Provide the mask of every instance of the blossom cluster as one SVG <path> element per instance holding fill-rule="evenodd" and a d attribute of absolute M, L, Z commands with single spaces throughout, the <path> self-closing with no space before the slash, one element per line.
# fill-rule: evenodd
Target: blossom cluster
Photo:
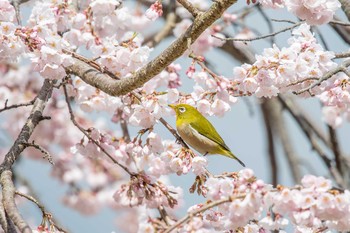
<path fill-rule="evenodd" d="M 291 12 L 303 20 L 306 20 L 307 23 L 311 25 L 319 25 L 328 23 L 332 20 L 335 13 L 341 6 L 340 2 L 337 0 L 319 0 L 315 1 L 303 0 L 259 0 L 259 3 L 266 7 L 273 8 L 280 8 L 285 7 Z"/>
<path fill-rule="evenodd" d="M 234 67 L 234 76 L 239 82 L 239 89 L 248 95 L 254 94 L 258 97 L 273 97 L 282 92 L 293 91 L 305 88 L 312 84 L 315 80 L 308 78 L 312 77 L 317 78 L 338 65 L 331 60 L 334 56 L 333 52 L 325 51 L 310 31 L 310 25 L 303 24 L 292 32 L 293 36 L 288 41 L 289 47 L 278 48 L 275 44 L 272 48 L 265 49 L 261 55 L 256 55 L 256 61 L 252 64 L 245 64 L 240 67 Z M 320 93 L 322 89 L 319 87 L 311 90 L 316 93 Z"/>
<path fill-rule="evenodd" d="M 268 232 L 276 230 L 283 232 L 291 224 L 294 228 L 294 232 L 313 232 L 322 229 L 332 229 L 343 232 L 350 230 L 350 225 L 347 220 L 350 216 L 350 193 L 347 189 L 343 192 L 332 189 L 331 181 L 324 178 L 310 175 L 306 175 L 302 180 L 300 185 L 291 188 L 280 186 L 274 188 L 255 177 L 253 171 L 249 169 L 244 169 L 237 173 L 228 174 L 227 176 L 213 177 L 208 178 L 205 184 L 208 189 L 207 197 L 208 199 L 205 203 L 194 205 L 188 209 L 188 214 L 193 215 L 186 224 L 182 224 L 177 227 L 178 232 L 220 232 L 230 230 L 238 230 L 241 232 Z M 150 223 L 144 221 L 140 223 L 140 229 L 144 229 L 146 225 L 150 228 L 152 227 Z M 214 203 L 218 203 L 211 208 L 206 206 L 212 205 Z"/>
<path fill-rule="evenodd" d="M 85 83 L 78 77 L 67 77 L 66 69 L 75 63 L 72 54 L 87 54 L 86 61 L 93 63 L 102 70 L 108 70 L 116 78 L 128 78 L 149 61 L 153 49 L 145 45 L 141 32 L 162 15 L 162 1 L 155 1 L 144 13 L 141 8 L 130 9 L 117 0 L 101 0 L 87 1 L 80 6 L 81 10 L 73 8 L 68 0 L 34 2 L 29 20 L 22 27 L 15 23 L 15 10 L 8 0 L 0 0 L 0 105 L 28 102 L 35 97 L 44 79 L 55 79 L 58 88 L 63 84 L 68 91 L 68 101 L 74 100 L 74 116 L 80 130 L 71 123 L 67 123 L 71 117 L 62 90 L 55 89 L 45 110 L 53 117 L 49 122 L 40 123 L 31 139 L 55 155 L 52 176 L 70 187 L 63 199 L 64 203 L 84 214 L 95 214 L 105 206 L 116 208 L 135 207 L 129 212 L 140 216 L 139 232 L 155 230 L 152 224 L 160 223 L 144 213 L 139 213 L 141 208 L 155 209 L 166 206 L 168 213 L 182 203 L 182 188 L 173 186 L 166 179 L 168 175 L 193 173 L 197 178 L 190 191 L 197 189 L 199 193 L 208 198 L 207 202 L 193 206 L 187 212 L 192 214 L 208 204 L 223 201 L 220 205 L 196 215 L 187 223 L 178 227 L 184 232 L 198 231 L 205 232 L 222 231 L 228 229 L 242 229 L 247 232 L 254 232 L 284 229 L 290 223 L 296 226 L 296 230 L 302 233 L 304 229 L 325 227 L 342 231 L 349 231 L 349 191 L 339 192 L 331 189 L 330 182 L 322 178 L 307 176 L 302 181 L 302 186 L 273 188 L 255 177 L 252 171 L 248 169 L 229 175 L 207 177 L 207 159 L 171 140 L 164 140 L 153 127 L 163 118 L 172 114 L 169 103 L 180 102 L 196 105 L 199 111 L 207 115 L 223 116 L 237 100 L 237 96 L 253 94 L 258 97 L 272 97 L 278 94 L 309 87 L 314 81 L 338 65 L 332 61 L 334 54 L 323 49 L 310 31 L 310 26 L 303 24 L 293 32 L 293 37 L 288 41 L 289 47 L 279 48 L 275 46 L 256 56 L 257 61 L 253 64 L 234 68 L 234 79 L 214 74 L 205 68 L 197 71 L 198 62 L 192 62 L 186 73 L 194 84 L 190 95 L 178 91 L 182 84 L 180 77 L 182 65 L 173 63 L 140 88 L 122 97 L 110 96 L 100 90 Z M 344 118 L 350 119 L 349 76 L 339 73 L 311 90 L 324 104 L 324 113 L 327 123 L 338 127 Z M 278 8 L 283 5 L 310 24 L 318 24 L 328 22 L 340 4 L 336 0 L 328 1 L 278 1 L 261 0 L 260 3 Z M 212 36 L 222 37 L 223 26 L 215 25 L 206 30 L 190 48 L 186 54 L 203 55 L 211 49 L 222 45 L 223 41 Z M 15 139 L 28 114 L 27 110 L 7 112 L 7 121 L 0 125 Z M 190 14 L 179 5 L 175 11 L 182 16 L 172 31 L 179 38 L 192 23 Z M 111 123 L 125 124 L 141 129 L 135 138 L 111 130 Z M 23 154 L 36 159 L 43 157 L 39 150 L 28 149 Z M 105 112 L 112 123 L 95 116 L 89 119 L 87 114 L 94 112 Z M 191 0 L 199 10 L 206 10 L 208 5 L 199 0 Z M 223 20 L 229 25 L 236 20 L 235 15 L 227 13 Z M 9 62 L 30 62 L 29 66 L 15 67 Z M 252 37 L 249 31 L 242 31 L 236 38 Z"/>
<path fill-rule="evenodd" d="M 330 126 L 337 127 L 341 125 L 344 119 L 350 119 L 350 89 L 349 76 L 343 73 L 337 73 L 334 78 L 328 81 L 327 85 L 324 89 L 324 91 L 317 96 L 321 101 L 324 105 L 322 111 L 323 109 L 323 113 L 324 119 Z"/>

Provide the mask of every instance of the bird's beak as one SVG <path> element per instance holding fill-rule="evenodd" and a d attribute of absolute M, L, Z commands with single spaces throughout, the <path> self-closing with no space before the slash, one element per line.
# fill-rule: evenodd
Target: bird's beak
<path fill-rule="evenodd" d="M 175 104 L 169 104 L 168 106 L 175 110 Z"/>

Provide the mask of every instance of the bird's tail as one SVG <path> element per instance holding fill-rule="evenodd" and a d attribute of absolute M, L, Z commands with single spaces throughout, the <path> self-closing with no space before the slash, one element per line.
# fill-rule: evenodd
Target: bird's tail
<path fill-rule="evenodd" d="M 244 163 L 239 159 L 230 151 L 227 151 L 229 152 L 225 155 L 236 160 L 244 167 L 246 167 Z"/>

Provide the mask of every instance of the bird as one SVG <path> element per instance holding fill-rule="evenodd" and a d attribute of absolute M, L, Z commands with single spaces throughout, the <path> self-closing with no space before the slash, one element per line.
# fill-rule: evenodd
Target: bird
<path fill-rule="evenodd" d="M 245 164 L 233 154 L 222 138 L 211 123 L 194 107 L 190 105 L 181 103 L 179 104 L 169 104 L 168 106 L 174 110 L 176 114 L 176 127 L 179 134 L 183 140 L 187 143 L 193 148 L 204 156 L 208 154 L 218 154 L 223 155 L 236 160 L 245 168 Z"/>

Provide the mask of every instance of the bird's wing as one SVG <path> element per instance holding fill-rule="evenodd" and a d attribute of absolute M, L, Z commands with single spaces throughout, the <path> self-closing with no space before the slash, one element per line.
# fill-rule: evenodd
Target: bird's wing
<path fill-rule="evenodd" d="M 194 129 L 200 134 L 213 141 L 217 143 L 225 149 L 229 151 L 231 151 L 230 150 L 216 130 L 212 124 L 203 116 L 201 116 L 202 119 L 190 123 L 190 126 Z M 201 125 L 198 124 L 199 121 Z"/>

